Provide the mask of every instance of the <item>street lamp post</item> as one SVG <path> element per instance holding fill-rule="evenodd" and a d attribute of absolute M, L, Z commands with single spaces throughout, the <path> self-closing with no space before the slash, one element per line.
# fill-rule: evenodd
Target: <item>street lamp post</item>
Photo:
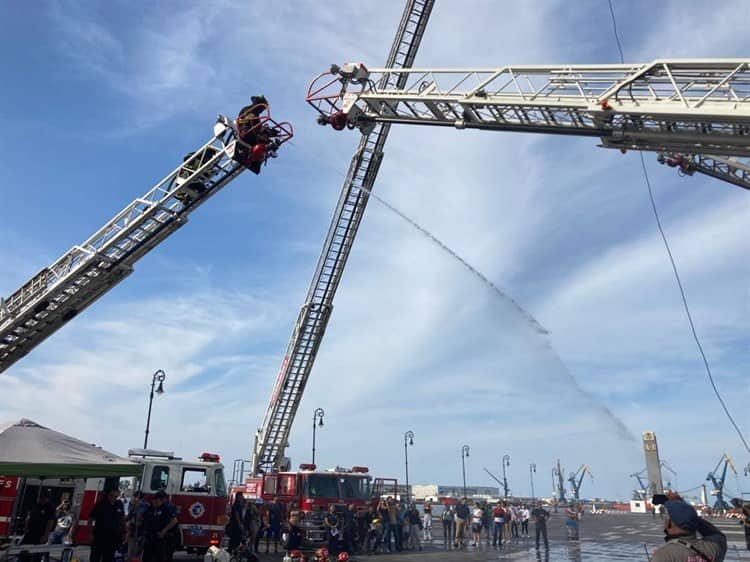
<path fill-rule="evenodd" d="M 507 499 L 509 491 L 508 484 L 506 476 L 506 469 L 505 471 L 506 466 L 509 466 L 510 460 L 510 456 L 506 454 L 502 458 L 503 483 L 504 491 L 504 498 Z"/>
<path fill-rule="evenodd" d="M 405 463 L 406 486 L 407 506 L 410 504 L 409 472 L 408 471 L 408 449 L 407 445 L 414 445 L 413 438 L 414 440 L 414 432 L 410 430 L 404 433 L 404 439 Z"/>
<path fill-rule="evenodd" d="M 535 463 L 531 463 L 529 468 L 530 472 L 531 489 L 532 499 L 533 500 L 535 500 L 534 483 L 534 479 L 533 475 L 536 471 L 536 465 Z"/>
<path fill-rule="evenodd" d="M 324 425 L 323 420 L 324 415 L 324 411 L 322 408 L 318 408 L 314 411 L 313 420 L 313 427 L 312 450 L 312 464 L 315 465 L 315 451 L 316 435 L 316 431 L 317 425 L 321 427 Z"/>
<path fill-rule="evenodd" d="M 470 449 L 468 445 L 463 445 L 461 451 L 462 464 L 463 484 L 463 497 L 466 498 L 467 494 L 466 489 L 465 460 L 465 458 L 469 457 L 469 453 Z"/>
<path fill-rule="evenodd" d="M 160 395 L 164 393 L 163 382 L 166 376 L 163 370 L 159 369 L 152 375 L 152 383 L 149 396 L 149 402 L 144 442 L 144 449 L 147 449 L 150 429 L 150 421 L 152 409 L 152 405 L 154 394 Z M 158 381 L 158 387 L 155 386 Z"/>

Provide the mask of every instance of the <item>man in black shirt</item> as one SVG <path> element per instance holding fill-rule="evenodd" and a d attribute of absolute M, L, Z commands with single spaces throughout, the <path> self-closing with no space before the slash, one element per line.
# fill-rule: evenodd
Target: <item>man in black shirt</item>
<path fill-rule="evenodd" d="M 331 555 L 337 555 L 339 550 L 338 545 L 340 539 L 341 529 L 341 524 L 334 505 L 330 505 L 329 510 L 324 519 L 324 524 L 326 528 L 328 536 L 328 550 Z"/>
<path fill-rule="evenodd" d="M 171 560 L 176 544 L 177 520 L 175 507 L 169 503 L 167 494 L 161 489 L 153 496 L 151 508 L 144 514 L 144 524 L 145 538 L 143 558 L 143 562 L 163 562 Z"/>
<path fill-rule="evenodd" d="M 550 513 L 542 507 L 542 501 L 538 501 L 535 509 L 530 513 L 535 522 L 535 530 L 536 548 L 540 549 L 540 535 L 542 535 L 544 540 L 545 549 L 549 549 L 546 521 L 550 517 Z"/>
<path fill-rule="evenodd" d="M 106 490 L 101 498 L 94 507 L 88 517 L 89 522 L 93 521 L 90 562 L 112 562 L 117 548 L 122 544 L 124 533 L 124 505 L 118 500 L 119 492 L 115 487 Z"/>
<path fill-rule="evenodd" d="M 37 502 L 33 507 L 26 522 L 25 531 L 21 544 L 46 544 L 49 535 L 53 530 L 56 517 L 56 511 L 50 500 L 49 495 L 46 491 L 42 491 Z"/>

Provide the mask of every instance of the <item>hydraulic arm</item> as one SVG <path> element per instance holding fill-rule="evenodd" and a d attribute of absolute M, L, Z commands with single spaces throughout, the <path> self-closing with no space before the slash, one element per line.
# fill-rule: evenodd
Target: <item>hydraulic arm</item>
<path fill-rule="evenodd" d="M 256 171 L 281 145 L 292 137 L 292 127 L 287 123 L 277 123 L 271 119 L 265 98 L 256 98 L 259 102 L 244 109 L 252 118 L 240 125 L 220 115 L 213 129 L 213 136 L 203 145 L 187 155 L 179 166 L 142 196 L 134 200 L 82 244 L 74 246 L 59 259 L 39 272 L 6 299 L 0 299 L 0 373 L 21 358 L 131 273 L 135 262 L 187 222 L 189 214 L 233 180 L 246 168 Z"/>
<path fill-rule="evenodd" d="M 284 455 L 291 427 L 332 310 L 333 300 L 361 221 L 368 199 L 368 192 L 373 186 L 383 155 L 383 149 L 390 127 L 388 123 L 377 123 L 364 132 L 350 166 L 306 300 L 301 309 L 279 372 L 263 422 L 256 435 L 251 465 L 253 474 L 278 470 L 287 464 Z M 407 68 L 412 65 L 433 6 L 433 0 L 408 0 L 387 63 L 388 67 Z M 382 77 L 381 88 L 404 88 L 405 77 L 390 75 Z"/>
<path fill-rule="evenodd" d="M 319 122 L 338 129 L 356 128 L 367 132 L 376 122 L 444 126 L 467 129 L 563 134 L 600 137 L 602 147 L 661 152 L 663 161 L 689 174 L 698 171 L 750 189 L 750 61 L 742 59 L 699 59 L 695 60 L 658 60 L 644 64 L 526 66 L 508 66 L 496 69 L 368 69 L 365 65 L 348 63 L 315 77 L 308 90 L 307 101 L 320 113 Z M 404 79 L 404 87 L 392 87 L 393 80 L 383 82 L 383 77 L 397 77 Z"/>

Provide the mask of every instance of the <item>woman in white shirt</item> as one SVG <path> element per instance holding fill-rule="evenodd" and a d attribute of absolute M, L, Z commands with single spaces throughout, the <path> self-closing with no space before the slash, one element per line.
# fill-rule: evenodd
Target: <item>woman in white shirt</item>
<path fill-rule="evenodd" d="M 482 524 L 484 513 L 479 504 L 480 503 L 476 503 L 472 515 L 471 523 L 472 539 L 473 539 L 472 546 L 478 546 L 481 541 L 481 536 Z"/>

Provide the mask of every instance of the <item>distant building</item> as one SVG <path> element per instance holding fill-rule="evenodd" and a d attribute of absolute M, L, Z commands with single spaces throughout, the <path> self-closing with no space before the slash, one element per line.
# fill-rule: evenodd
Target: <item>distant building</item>
<path fill-rule="evenodd" d="M 462 485 L 442 485 L 430 484 L 428 485 L 412 485 L 412 493 L 414 498 L 419 500 L 430 499 L 434 500 L 441 497 L 451 497 L 456 498 L 463 497 L 464 493 L 464 489 Z M 498 487 L 482 486 L 466 486 L 466 496 L 470 498 L 498 498 L 500 493 Z"/>

